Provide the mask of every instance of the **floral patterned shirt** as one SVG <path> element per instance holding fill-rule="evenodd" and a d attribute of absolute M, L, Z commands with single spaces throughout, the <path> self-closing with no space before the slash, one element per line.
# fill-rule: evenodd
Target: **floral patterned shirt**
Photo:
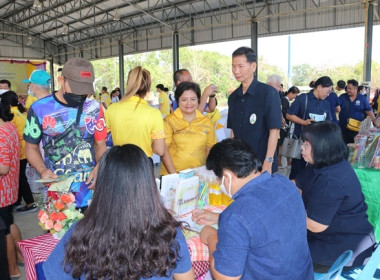
<path fill-rule="evenodd" d="M 0 208 L 5 207 L 10 205 L 16 202 L 18 197 L 19 171 L 19 154 L 20 150 L 18 133 L 16 127 L 11 122 L 7 122 L 0 127 L 0 166 L 9 166 L 10 168 L 8 173 L 4 175 L 0 175 Z"/>

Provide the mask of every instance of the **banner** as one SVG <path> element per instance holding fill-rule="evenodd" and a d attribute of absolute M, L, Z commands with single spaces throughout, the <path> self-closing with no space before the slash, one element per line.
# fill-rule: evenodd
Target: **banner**
<path fill-rule="evenodd" d="M 22 84 L 22 80 L 29 78 L 31 73 L 35 70 L 38 69 L 46 70 L 46 61 L 32 61 L 10 60 L 0 60 L 0 80 L 5 79 L 11 81 L 11 89 L 19 95 L 27 95 L 27 84 Z"/>

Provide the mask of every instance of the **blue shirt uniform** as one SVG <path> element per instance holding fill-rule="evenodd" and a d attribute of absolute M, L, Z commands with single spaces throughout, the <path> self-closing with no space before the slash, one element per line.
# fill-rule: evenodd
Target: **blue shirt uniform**
<path fill-rule="evenodd" d="M 251 146 L 259 159 L 263 162 L 265 158 L 267 150 L 269 133 L 269 129 L 279 129 L 282 127 L 281 108 L 280 100 L 278 92 L 271 86 L 261 83 L 256 80 L 255 78 L 244 95 L 242 91 L 242 86 L 239 87 L 229 96 L 228 103 L 229 108 L 227 122 L 227 127 L 233 130 L 234 137 L 241 139 Z M 272 164 L 272 172 L 277 172 L 277 159 Z M 274 156 L 275 160 L 277 158 L 275 154 Z"/>
<path fill-rule="evenodd" d="M 64 258 L 65 252 L 65 245 L 70 239 L 73 233 L 76 224 L 74 224 L 67 232 L 60 241 L 50 255 L 43 265 L 44 274 L 47 280 L 48 279 L 73 280 L 78 278 L 73 278 L 70 274 L 66 273 L 62 264 Z M 141 280 L 162 280 L 173 279 L 173 273 L 184 273 L 189 271 L 192 267 L 192 265 L 189 252 L 185 238 L 181 230 L 178 227 L 175 242 L 177 242 L 179 246 L 179 254 L 175 269 L 167 273 L 168 277 L 162 277 L 154 276 L 150 278 L 141 278 Z M 79 280 L 84 280 L 86 279 L 84 274 L 82 274 Z"/>
<path fill-rule="evenodd" d="M 352 118 L 359 121 L 363 121 L 365 119 L 366 115 L 365 111 L 371 111 L 371 108 L 369 103 L 365 96 L 358 94 L 356 98 L 352 101 L 347 93 L 346 93 L 339 96 L 340 106 L 341 106 L 341 110 L 339 114 L 339 125 L 342 129 L 346 127 L 348 118 Z M 348 109 L 347 105 L 349 105 Z"/>
<path fill-rule="evenodd" d="M 345 160 L 319 169 L 306 168 L 303 174 L 296 178 L 297 185 L 302 191 L 302 196 L 308 217 L 312 220 L 329 227 L 324 231 L 319 233 L 315 233 L 308 231 L 308 242 L 313 262 L 323 265 L 330 266 L 340 254 L 347 250 L 353 250 L 353 256 L 347 266 L 355 266 L 362 265 L 365 259 L 371 256 L 373 247 L 375 243 L 372 225 L 368 222 L 368 218 L 366 214 L 367 207 L 361 189 L 360 183 L 354 171 L 349 163 Z"/>
<path fill-rule="evenodd" d="M 298 95 L 294 101 L 291 105 L 287 114 L 294 115 L 302 119 L 305 114 L 305 119 L 311 119 L 310 114 L 320 115 L 324 116 L 324 120 L 331 120 L 330 105 L 327 100 L 321 100 L 316 98 L 312 89 L 309 93 L 303 94 Z M 298 137 L 301 135 L 301 124 L 295 124 L 294 134 Z M 307 107 L 305 112 L 306 97 L 307 95 Z"/>
<path fill-rule="evenodd" d="M 313 268 L 306 237 L 306 219 L 305 212 L 301 197 L 295 186 L 286 178 L 280 175 L 271 175 L 266 172 L 244 185 L 233 197 L 234 202 L 221 213 L 218 223 L 218 241 L 216 250 L 213 255 L 215 260 L 215 269 L 224 275 L 232 277 L 242 275 L 241 279 L 306 280 L 313 279 Z"/>
<path fill-rule="evenodd" d="M 326 97 L 326 101 L 328 101 L 330 105 L 330 112 L 332 120 L 335 124 L 338 124 L 338 121 L 336 115 L 336 107 L 341 105 L 338 97 L 336 93 L 335 92 L 331 92 L 327 98 Z"/>

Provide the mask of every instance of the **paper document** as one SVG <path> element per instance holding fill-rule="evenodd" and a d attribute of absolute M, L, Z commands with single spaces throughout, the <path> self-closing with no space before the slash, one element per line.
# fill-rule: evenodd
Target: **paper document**
<path fill-rule="evenodd" d="M 317 122 L 325 121 L 326 119 L 326 113 L 322 115 L 318 114 L 309 113 L 310 118 Z"/>
<path fill-rule="evenodd" d="M 69 192 L 71 185 L 75 177 L 76 176 L 68 176 L 70 177 L 64 176 L 67 178 L 65 179 L 51 184 L 49 188 L 49 191 L 65 192 Z"/>

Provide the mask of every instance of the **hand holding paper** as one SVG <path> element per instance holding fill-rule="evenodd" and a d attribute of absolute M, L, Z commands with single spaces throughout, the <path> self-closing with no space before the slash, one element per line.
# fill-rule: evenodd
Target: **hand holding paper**
<path fill-rule="evenodd" d="M 70 176 L 68 177 L 63 175 L 65 178 L 62 180 L 51 184 L 49 188 L 49 191 L 65 192 L 69 192 L 70 188 L 71 185 L 75 177 L 76 176 Z"/>

